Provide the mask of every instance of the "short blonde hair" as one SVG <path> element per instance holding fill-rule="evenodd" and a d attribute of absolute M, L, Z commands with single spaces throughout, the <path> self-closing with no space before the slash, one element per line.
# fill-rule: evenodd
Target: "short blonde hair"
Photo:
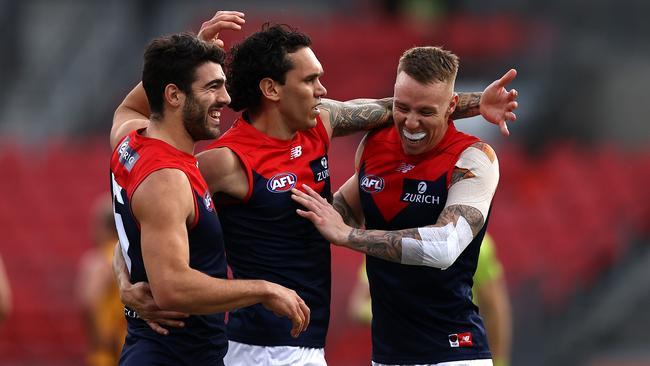
<path fill-rule="evenodd" d="M 421 83 L 426 84 L 434 82 L 454 82 L 456 77 L 459 65 L 459 57 L 451 52 L 443 49 L 440 47 L 426 46 L 428 47 L 415 47 L 408 50 L 401 56 L 398 66 L 397 73 L 404 72 L 412 78 Z"/>

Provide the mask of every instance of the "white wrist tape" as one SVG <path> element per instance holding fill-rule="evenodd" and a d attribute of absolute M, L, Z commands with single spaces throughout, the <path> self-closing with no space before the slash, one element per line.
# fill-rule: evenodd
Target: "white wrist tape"
<path fill-rule="evenodd" d="M 495 155 L 493 162 L 483 151 L 473 147 L 470 147 L 463 151 L 456 164 L 456 167 L 469 170 L 475 177 L 463 179 L 450 186 L 445 207 L 453 205 L 462 205 L 474 207 L 480 211 L 485 219 L 489 210 L 490 205 L 498 184 L 499 176 L 499 167 L 498 160 Z"/>
<path fill-rule="evenodd" d="M 451 266 L 473 239 L 473 234 L 470 226 L 463 216 L 458 218 L 456 225 L 450 223 L 443 227 L 427 227 L 419 228 L 418 231 L 422 240 L 418 240 L 413 238 L 402 238 L 402 256 L 401 263 L 404 264 L 429 266 L 441 269 L 446 269 Z"/>

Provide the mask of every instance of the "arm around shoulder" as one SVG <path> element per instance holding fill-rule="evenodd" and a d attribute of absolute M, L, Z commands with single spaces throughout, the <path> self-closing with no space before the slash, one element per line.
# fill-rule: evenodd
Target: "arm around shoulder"
<path fill-rule="evenodd" d="M 142 83 L 139 83 L 125 98 L 117 108 L 114 113 L 113 122 L 110 134 L 110 140 L 111 148 L 114 149 L 119 142 L 130 132 L 138 129 L 147 127 L 149 123 L 150 110 L 147 98 Z"/>

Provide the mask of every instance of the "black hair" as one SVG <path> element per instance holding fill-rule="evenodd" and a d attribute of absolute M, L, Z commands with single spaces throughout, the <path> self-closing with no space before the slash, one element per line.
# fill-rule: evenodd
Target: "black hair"
<path fill-rule="evenodd" d="M 300 49 L 311 45 L 311 41 L 308 36 L 287 25 L 281 24 L 270 25 L 266 22 L 261 30 L 253 34 L 240 43 L 232 48 L 227 69 L 227 88 L 232 100 L 230 106 L 234 111 L 240 111 L 244 109 L 255 110 L 260 106 L 262 94 L 258 84 L 261 80 L 268 77 L 282 84 L 286 82 L 286 73 L 291 70 L 294 66 L 286 56 Z"/>
<path fill-rule="evenodd" d="M 225 52 L 215 45 L 204 42 L 191 33 L 179 33 L 169 36 L 157 38 L 150 42 L 144 54 L 144 64 L 142 74 L 142 81 L 149 103 L 153 115 L 163 116 L 163 94 L 167 85 L 173 84 L 186 94 L 191 94 L 191 85 L 195 80 L 195 70 L 206 62 L 213 62 L 223 66 L 225 61 Z"/>

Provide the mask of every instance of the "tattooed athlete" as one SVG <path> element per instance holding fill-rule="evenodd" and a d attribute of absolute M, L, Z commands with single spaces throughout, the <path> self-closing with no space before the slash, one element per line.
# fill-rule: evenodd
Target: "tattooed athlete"
<path fill-rule="evenodd" d="M 394 89 L 393 112 L 394 126 L 371 132 L 362 141 L 357 152 L 356 172 L 334 196 L 334 206 L 330 205 L 310 188 L 305 186 L 306 193 L 294 188 L 293 199 L 311 211 L 297 210 L 298 214 L 311 220 L 327 240 L 367 254 L 367 269 L 372 301 L 372 320 L 373 365 L 443 364 L 448 365 L 492 365 L 483 323 L 471 298 L 472 279 L 499 176 L 498 161 L 492 148 L 476 138 L 457 131 L 451 119 L 459 98 L 453 91 L 459 60 L 454 54 L 437 47 L 419 47 L 408 50 L 400 60 Z M 350 227 L 365 224 L 366 230 Z M 505 77 L 515 77 L 512 69 Z"/>
<path fill-rule="evenodd" d="M 243 113 L 230 130 L 198 156 L 199 167 L 214 197 L 223 229 L 228 262 L 236 279 L 267 279 L 295 290 L 311 309 L 310 327 L 296 338 L 285 335 L 291 324 L 261 306 L 242 308 L 230 313 L 228 325 L 229 349 L 224 362 L 229 365 L 271 364 L 278 365 L 325 365 L 324 346 L 329 319 L 331 267 L 329 242 L 308 222 L 295 213 L 297 206 L 291 199 L 290 189 L 306 182 L 315 189 L 319 197 L 330 198 L 331 194 L 327 153 L 331 137 L 388 125 L 392 122 L 392 99 L 374 100 L 362 99 L 344 102 L 325 99 L 326 91 L 320 80 L 323 68 L 310 47 L 311 41 L 307 36 L 286 26 L 275 25 L 264 27 L 233 48 L 227 73 L 227 87 L 232 99 L 230 107 Z M 465 94 L 464 104 L 458 106 L 456 117 L 471 116 L 481 112 L 487 120 L 505 127 L 505 119 L 513 120 L 511 113 L 513 96 L 502 92 L 502 85 L 493 86 L 480 93 Z M 204 24 L 199 35 L 208 40 L 217 35 L 213 30 L 225 18 L 217 12 L 216 17 Z"/>

